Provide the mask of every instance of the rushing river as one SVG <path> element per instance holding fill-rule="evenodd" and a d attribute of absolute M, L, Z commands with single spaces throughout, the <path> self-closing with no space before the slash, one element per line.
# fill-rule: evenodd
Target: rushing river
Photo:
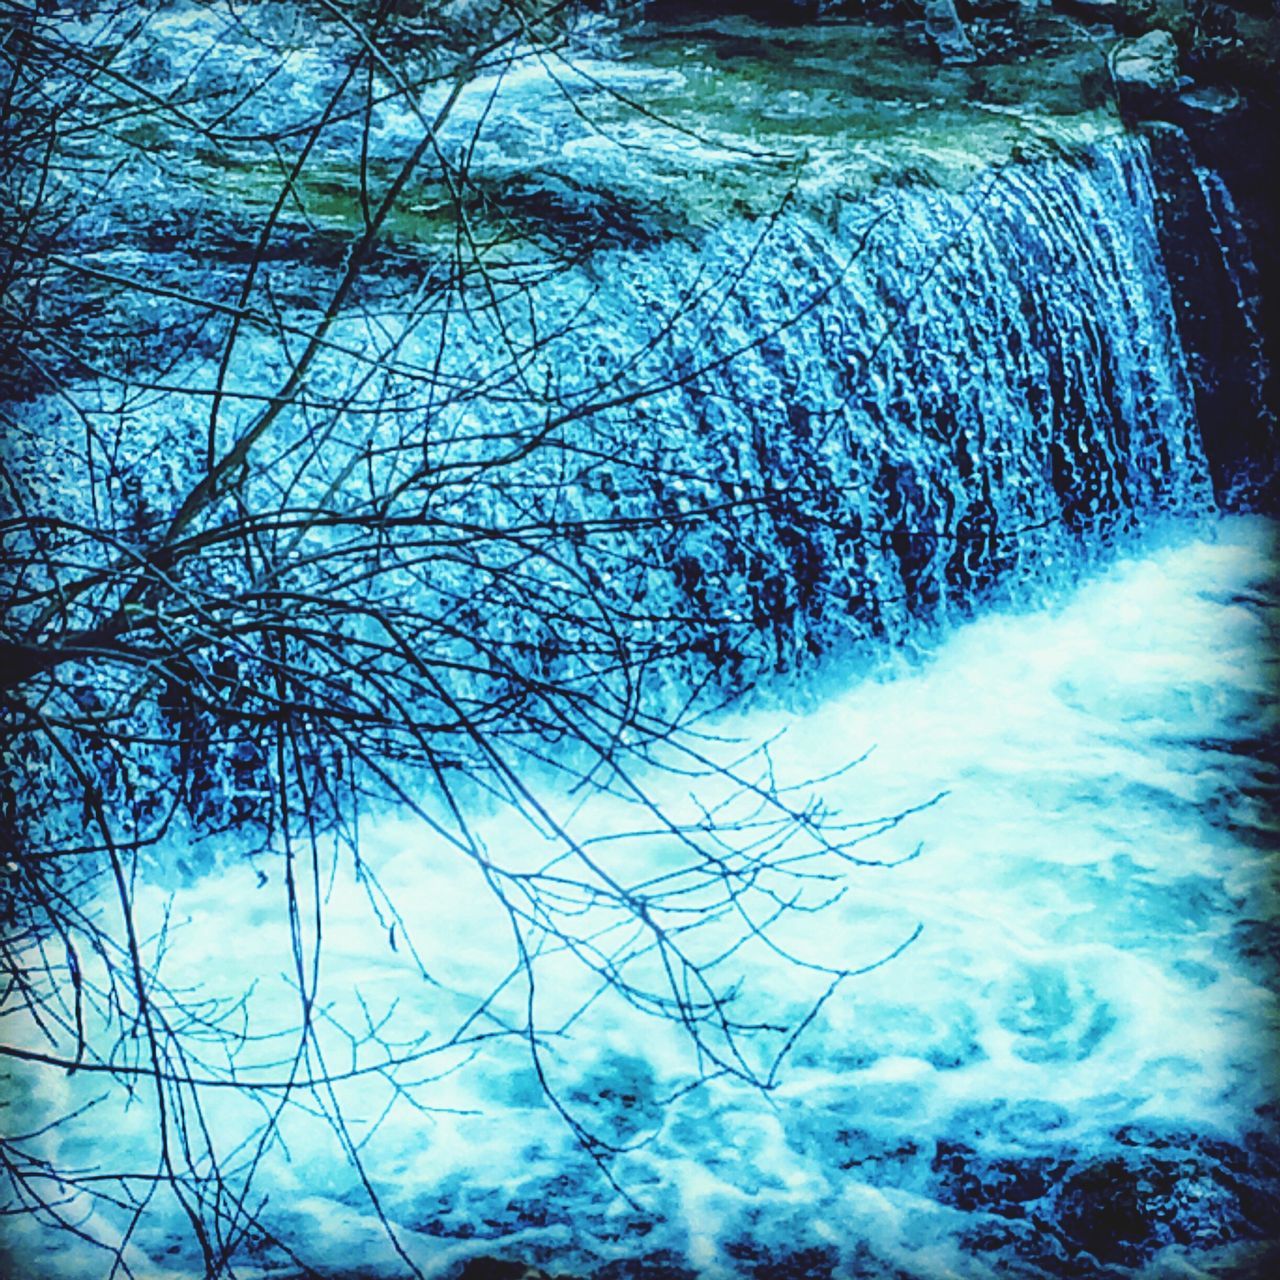
<path fill-rule="evenodd" d="M 363 301 L 334 311 L 298 398 L 243 485 L 248 505 L 349 503 L 413 538 L 466 530 L 483 555 L 436 554 L 430 574 L 378 577 L 362 540 L 322 590 L 415 602 L 449 639 L 424 641 L 442 702 L 505 670 L 574 692 L 584 663 L 570 603 L 588 581 L 620 635 L 665 626 L 620 677 L 666 653 L 649 695 L 696 701 L 704 681 L 761 687 L 691 740 L 811 815 L 846 826 L 858 861 L 794 860 L 722 775 L 657 770 L 639 781 L 652 809 L 553 758 L 511 783 L 499 768 L 454 784 L 493 744 L 413 777 L 419 812 L 352 814 L 345 844 L 247 855 L 246 820 L 271 771 L 245 763 L 238 802 L 189 823 L 181 803 L 131 885 L 74 883 L 64 902 L 77 939 L 38 935 L 21 958 L 49 976 L 51 1021 L 11 994 L 17 1202 L 0 1249 L 56 1280 L 201 1276 L 504 1280 L 522 1269 L 605 1280 L 978 1280 L 992 1276 L 1251 1277 L 1280 1264 L 1280 1077 L 1277 1073 L 1280 528 L 1262 515 L 1213 516 L 1215 474 L 1198 415 L 1159 233 L 1159 188 L 1144 140 L 1095 119 L 1027 142 L 968 181 L 854 182 L 863 146 L 827 141 L 775 202 L 767 154 L 746 162 L 631 119 L 633 154 L 597 132 L 557 78 L 527 70 L 481 140 L 498 84 L 473 85 L 449 127 L 476 129 L 476 163 L 525 221 L 515 264 L 550 235 L 564 261 L 475 312 L 458 332 L 440 227 L 400 225 Z M 146 274 L 168 301 L 125 295 L 177 362 L 142 400 L 84 376 L 83 406 L 33 390 L 21 467 L 86 510 L 97 500 L 70 445 L 89 423 L 116 423 L 112 461 L 131 538 L 200 480 L 210 392 L 239 388 L 221 416 L 228 439 L 294 397 L 292 340 L 273 320 L 220 347 L 184 299 L 235 287 L 263 196 L 245 156 L 239 205 L 215 176 L 169 191 L 131 140 L 135 185 L 76 234 L 95 281 Z M 721 986 L 704 1024 L 736 1017 L 749 1053 L 737 1075 L 696 1054 L 671 1005 L 650 1000 L 666 953 L 601 924 L 603 866 L 626 890 L 604 904 L 645 937 L 648 886 L 672 886 L 660 909 Z M 763 918 L 708 915 L 717 886 L 679 869 L 685 850 L 657 814 L 711 845 L 724 831 L 800 872 Z M 336 278 L 323 238 L 302 221 L 261 269 L 273 316 L 306 333 Z M 208 241 L 122 233 L 147 179 Z M 1244 306 L 1226 191 L 1202 175 L 1214 236 Z M 391 156 L 420 128 L 421 113 L 386 111 L 372 136 Z M 332 165 L 353 146 L 356 113 L 338 114 L 316 153 Z M 315 595 L 307 564 L 337 555 L 323 530 L 296 553 L 300 601 Z M 194 734 L 162 707 L 150 728 L 174 749 L 168 781 Z M 492 479 L 477 441 L 534 440 Z M 140 1033 L 148 1000 L 172 1021 L 153 1060 Z M 480 794 L 494 784 L 527 787 L 523 818 Z M 622 69 L 639 86 L 685 85 L 677 68 Z M 546 725 L 489 725 L 513 754 Z M 548 531 L 536 575 L 525 576 L 524 528 Z M 253 686 L 262 665 L 215 667 L 223 685 Z M 202 1256 L 191 1223 L 211 1224 L 226 1256 Z M 541 170 L 550 155 L 571 161 L 564 193 Z M 421 494 L 400 475 L 402 452 L 431 481 Z M 85 345 L 114 351 L 114 312 Z M 334 786 L 318 755 L 303 786 Z M 686 881 L 696 929 L 677 925 Z M 196 44 L 173 38 L 173 75 Z M 299 85 L 329 73 L 295 61 Z"/>
<path fill-rule="evenodd" d="M 544 1065 L 557 1096 L 630 1151 L 608 1166 L 633 1203 L 610 1187 L 545 1100 L 522 1045 L 501 1041 L 437 1083 L 397 1098 L 376 1074 L 338 1086 L 349 1126 L 404 1253 L 430 1275 L 478 1256 L 516 1258 L 562 1273 L 785 1276 L 941 1276 L 1133 1274 L 1187 1276 L 1262 1274 L 1250 1247 L 1277 1230 L 1276 1071 L 1276 834 L 1275 691 L 1280 600 L 1274 522 L 1243 516 L 1168 525 L 1034 610 L 990 612 L 940 638 L 927 658 L 873 678 L 836 680 L 807 712 L 755 711 L 722 729 L 753 742 L 786 729 L 771 750 L 778 778 L 802 780 L 875 748 L 822 792 L 853 817 L 896 812 L 946 792 L 879 837 L 880 854 L 921 853 L 895 868 L 854 868 L 846 895 L 783 942 L 829 961 L 872 961 L 924 926 L 903 954 L 842 986 L 796 1045 L 769 1096 L 720 1080 L 670 1098 L 690 1064 L 679 1033 L 603 1000 L 546 1046 Z M 393 1004 L 402 1034 L 430 1027 L 451 995 L 499 976 L 509 938 L 479 883 L 412 821 L 371 823 L 363 853 L 400 909 L 433 983 L 373 926 L 364 892 L 339 869 L 326 905 L 323 1007 L 336 1011 L 358 991 L 373 1017 Z M 283 1142 L 264 1158 L 253 1186 L 280 1238 L 330 1275 L 405 1275 L 318 1102 L 283 1117 Z M 257 977 L 259 1010 L 291 1002 L 277 896 L 240 867 L 142 901 L 170 924 L 167 976 L 235 990 Z M 101 1108 L 47 1136 L 63 1163 L 118 1169 L 147 1115 Z M 129 1249 L 140 1275 L 190 1275 L 198 1263 L 176 1214 L 144 1217 Z M 227 1153 L 263 1119 L 255 1106 L 210 1095 L 205 1101 Z M 790 998 L 790 966 L 758 960 L 745 979 L 781 1006 Z M 94 1087 L 45 1077 L 38 1086 L 47 1105 L 90 1098 Z M 66 1236 L 48 1274 L 86 1275 L 86 1258 Z M 590 993 L 551 971 L 567 1007 Z M 331 1071 L 351 1052 L 336 1032 L 327 1046 Z M 517 839 L 495 815 L 485 839 Z M 583 839 L 610 815 L 579 817 Z"/>

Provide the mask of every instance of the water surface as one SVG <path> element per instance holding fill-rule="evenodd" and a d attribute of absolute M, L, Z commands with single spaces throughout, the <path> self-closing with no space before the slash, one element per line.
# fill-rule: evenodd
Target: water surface
<path fill-rule="evenodd" d="M 1261 1264 L 1248 1250 L 1276 1232 L 1276 865 L 1275 642 L 1280 616 L 1274 522 L 1239 516 L 1170 525 L 1034 609 L 991 612 L 937 640 L 931 655 L 870 679 L 828 672 L 827 692 L 804 714 L 760 709 L 717 727 L 751 742 L 785 730 L 770 749 L 777 779 L 801 781 L 875 749 L 821 789 L 828 803 L 861 820 L 936 800 L 884 831 L 864 851 L 900 866 L 851 868 L 843 898 L 776 935 L 794 956 L 829 965 L 871 964 L 923 926 L 904 953 L 841 986 L 792 1049 L 768 1094 L 721 1077 L 680 1094 L 696 1065 L 678 1029 L 645 1018 L 607 994 L 580 1008 L 595 989 L 577 966 L 549 953 L 539 969 L 545 1084 L 595 1134 L 628 1151 L 605 1160 L 614 1188 L 549 1104 L 518 1036 L 348 1081 L 290 1112 L 252 1183 L 280 1237 L 329 1274 L 404 1274 L 324 1113 L 337 1099 L 402 1249 L 427 1273 L 446 1274 L 475 1256 L 516 1258 L 569 1274 L 840 1275 L 1245 1275 Z M 421 1042 L 511 966 L 510 930 L 479 875 L 413 819 L 370 822 L 362 853 L 403 915 L 390 939 L 347 866 L 335 868 L 325 909 L 322 1004 L 335 1021 L 363 1011 L 387 1044 Z M 260 1030 L 295 1014 L 277 887 L 234 865 L 170 895 L 149 889 L 139 907 L 169 921 L 167 977 L 233 992 L 258 979 L 252 1006 Z M 46 1136 L 62 1160 L 117 1169 L 148 1129 L 143 1109 L 98 1110 Z M 736 957 L 752 1008 L 792 1011 L 812 995 L 810 977 L 759 948 Z M 184 1275 L 195 1262 L 176 1215 L 151 1214 L 133 1235 L 143 1275 Z M 206 1103 L 228 1152 L 263 1119 L 257 1105 L 210 1090 Z M 618 804 L 573 809 L 563 806 L 581 840 L 623 829 Z M 518 858 L 529 829 L 493 813 L 478 824 L 488 847 Z M 321 1035 L 329 1071 L 379 1059 L 335 1029 Z M 93 1084 L 42 1079 L 39 1090 L 50 1106 L 88 1096 Z M 688 781 L 654 782 L 673 810 L 687 803 Z M 487 1026 L 514 1025 L 514 1005 L 499 997 Z M 62 1273 L 88 1275 L 72 1245 Z"/>

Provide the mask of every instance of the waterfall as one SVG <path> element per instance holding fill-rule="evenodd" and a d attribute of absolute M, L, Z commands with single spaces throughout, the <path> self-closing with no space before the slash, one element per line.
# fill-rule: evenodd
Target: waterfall
<path fill-rule="evenodd" d="M 570 448 L 598 460 L 582 473 L 577 512 L 633 521 L 626 546 L 644 545 L 627 590 L 684 615 L 686 643 L 738 676 L 865 640 L 907 641 L 926 622 L 964 615 L 985 594 L 1072 573 L 1077 558 L 1160 515 L 1211 509 L 1212 488 L 1157 233 L 1152 170 L 1145 141 L 1123 136 L 1076 155 L 1009 163 L 961 191 L 910 183 L 822 207 L 800 199 L 771 218 L 742 218 L 695 244 L 678 239 L 620 245 L 594 256 L 590 289 L 573 276 L 551 285 L 557 309 L 590 317 L 547 351 L 561 397 L 581 410 L 566 439 Z"/>
<path fill-rule="evenodd" d="M 129 734 L 182 752 L 202 799 L 189 829 L 178 796 L 157 842 L 156 863 L 217 847 L 215 872 L 170 890 L 163 870 L 139 877 L 130 928 L 145 942 L 148 981 L 192 995 L 181 1029 L 213 1061 L 217 1026 L 243 1022 L 224 1076 L 195 1056 L 180 1076 L 244 1181 L 218 1189 L 211 1212 L 253 1204 L 250 1265 L 288 1270 L 300 1254 L 340 1270 L 353 1256 L 370 1275 L 482 1276 L 527 1260 L 549 1273 L 736 1275 L 1050 1276 L 1089 1255 L 1133 1275 L 1157 1250 L 1238 1243 L 1270 1229 L 1279 1156 L 1254 1128 L 1275 1092 L 1257 1066 L 1265 1007 L 1250 947 L 1261 957 L 1272 926 L 1269 881 L 1255 855 L 1274 840 L 1273 779 L 1254 752 L 1273 666 L 1255 659 L 1277 613 L 1272 530 L 1243 516 L 1183 544 L 1088 565 L 1165 518 L 1212 512 L 1214 484 L 1158 227 L 1156 184 L 1147 141 L 1122 136 L 1073 154 L 1012 161 L 957 189 L 915 179 L 831 198 L 798 185 L 783 208 L 744 210 L 713 231 L 654 234 L 641 218 L 605 220 L 606 241 L 533 274 L 529 262 L 486 264 L 485 289 L 435 270 L 424 249 L 417 279 L 387 281 L 404 259 L 389 253 L 367 286 L 378 305 L 334 317 L 306 389 L 325 412 L 280 415 L 273 457 L 319 458 L 312 493 L 280 480 L 268 463 L 243 482 L 245 509 L 341 505 L 411 532 L 342 563 L 340 533 L 321 529 L 298 563 L 320 563 L 325 600 L 358 602 L 369 560 L 377 565 L 376 600 L 440 623 L 390 652 L 390 675 L 427 671 L 449 710 L 429 732 L 430 760 L 465 842 L 434 818 L 424 769 L 402 795 L 426 795 L 407 813 L 354 779 L 351 860 L 335 854 L 327 884 L 313 843 L 315 976 L 326 984 L 292 1071 L 283 1049 L 300 996 L 288 959 L 305 955 L 291 869 L 264 858 L 245 819 L 272 778 L 252 745 L 179 698 L 157 702 L 163 732 Z M 687 832 L 716 836 L 725 799 L 681 766 L 643 779 L 642 801 L 576 774 L 557 720 L 518 718 L 538 681 L 467 693 L 533 667 L 556 676 L 559 708 L 591 720 L 605 706 L 627 769 L 632 712 L 664 677 L 688 708 L 710 673 L 738 688 L 823 654 L 915 644 L 963 618 L 934 648 L 935 659 L 889 680 L 859 680 L 808 712 L 747 706 L 739 720 L 693 720 L 699 752 L 763 762 L 806 828 L 830 813 L 860 850 L 846 882 L 796 858 L 814 895 L 771 932 L 787 901 L 769 888 L 763 927 L 748 918 L 749 946 L 708 931 L 704 954 L 729 978 L 709 1009 L 786 1036 L 787 1074 L 767 1098 L 692 1059 L 684 1029 L 642 987 L 611 982 L 655 949 L 597 925 L 595 887 L 558 874 L 583 849 L 648 913 Z M 49 1273 L 79 1280 L 93 1235 L 122 1240 L 120 1261 L 148 1274 L 198 1274 L 194 1240 L 177 1199 L 149 1193 L 137 1205 L 138 1153 L 151 1150 L 153 1115 L 86 1055 L 85 1070 L 44 1069 L 54 1035 L 23 1015 L 33 1061 L 13 1068 L 17 1088 L 36 1101 L 23 1160 L 66 1193 L 67 1230 Z M 167 462 L 171 425 L 203 445 L 207 402 L 161 388 L 130 415 L 120 439 Z M 273 332 L 245 332 L 227 383 L 271 396 L 288 383 L 289 347 Z M 481 726 L 522 771 L 447 755 L 456 706 L 484 706 Z M 107 1062 L 147 1080 L 139 1042 L 117 1033 L 115 987 L 66 967 L 78 995 L 107 990 Z M 1210 174 L 1201 179 L 1239 299 L 1249 292 L 1229 203 Z M 741 827 L 747 855 L 775 842 L 758 786 L 735 791 L 752 807 Z M 398 319 L 396 287 L 475 304 Z M 273 667 L 230 656 L 218 686 L 270 685 Z M 547 929 L 531 954 L 517 923 L 591 916 L 572 941 Z M 698 897 L 681 895 L 674 934 L 701 945 Z M 988 610 L 1049 585 L 1062 610 Z M 357 629 L 324 633 L 324 649 L 370 652 Z M 509 778 L 531 797 L 537 824 L 501 798 Z M 858 978 L 812 1004 L 802 981 Z M 318 754 L 303 761 L 328 787 L 345 776 Z M 345 695 L 355 657 L 315 687 Z M 262 411 L 229 405 L 228 437 Z M 301 284 L 329 283 L 329 267 L 306 265 Z M 34 1257 L 44 1220 L 24 1215 Z M 400 740 L 387 736 L 387 769 L 400 767 Z M 778 958 L 810 956 L 803 980 Z"/>

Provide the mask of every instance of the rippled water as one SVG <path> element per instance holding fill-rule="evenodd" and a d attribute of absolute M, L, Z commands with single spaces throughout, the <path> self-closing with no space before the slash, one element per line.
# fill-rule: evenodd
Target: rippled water
<path fill-rule="evenodd" d="M 756 711 L 723 728 L 753 740 L 785 728 L 772 753 L 779 779 L 802 779 L 875 748 L 824 792 L 854 817 L 894 812 L 946 791 L 879 839 L 881 856 L 922 852 L 900 867 L 853 870 L 843 899 L 779 940 L 812 958 L 870 963 L 923 923 L 919 939 L 896 959 L 844 985 L 797 1045 L 770 1096 L 719 1080 L 672 1099 L 691 1063 L 677 1033 L 602 999 L 544 1047 L 548 1079 L 560 1098 L 615 1142 L 636 1144 L 609 1167 L 632 1204 L 610 1187 L 548 1105 L 520 1044 L 501 1042 L 418 1095 L 438 1111 L 415 1109 L 372 1075 L 336 1091 L 403 1250 L 428 1273 L 448 1273 L 474 1257 L 518 1258 L 558 1273 L 627 1275 L 896 1276 L 1261 1274 L 1251 1243 L 1277 1236 L 1280 1153 L 1275 1139 L 1277 974 L 1276 643 L 1280 614 L 1275 524 L 1256 516 L 1171 526 L 1039 610 L 987 615 L 941 639 L 930 658 L 870 680 L 837 677 L 809 712 Z M 416 976 L 402 939 L 393 950 L 348 872 L 337 871 L 326 910 L 323 1001 L 336 1012 L 359 995 L 375 1018 L 396 1001 L 396 1026 L 406 1038 L 443 1021 L 454 991 L 475 991 L 510 964 L 510 933 L 478 880 L 416 823 L 382 821 L 367 830 L 363 851 L 397 901 L 436 986 Z M 328 1125 L 299 1108 L 254 1183 L 281 1238 L 330 1275 L 405 1275 Z M 177 892 L 145 894 L 139 911 L 170 914 L 168 977 L 233 990 L 256 977 L 258 1017 L 293 1000 L 281 968 L 287 935 L 276 891 L 237 866 Z M 146 1108 L 102 1108 L 42 1139 L 62 1162 L 116 1169 L 144 1147 Z M 198 1263 L 174 1213 L 145 1216 L 131 1246 L 143 1276 L 188 1275 Z M 209 1092 L 210 1116 L 227 1152 L 263 1118 L 255 1105 Z M 800 995 L 789 967 L 756 960 L 746 977 L 778 1006 Z M 44 1073 L 32 1089 L 47 1108 L 92 1095 L 94 1086 Z M 550 1007 L 580 1004 L 585 991 L 552 962 L 544 975 Z M 49 1274 L 88 1276 L 86 1255 L 64 1237 Z M 351 1053 L 336 1032 L 325 1044 L 331 1071 Z M 580 836 L 613 821 L 604 810 L 579 814 Z M 518 837 L 499 815 L 485 829 L 489 843 Z"/>

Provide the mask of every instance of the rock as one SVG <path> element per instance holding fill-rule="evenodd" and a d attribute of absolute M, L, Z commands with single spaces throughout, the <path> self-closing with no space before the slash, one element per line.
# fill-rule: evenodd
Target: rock
<path fill-rule="evenodd" d="M 1259 332 L 1267 333 L 1267 311 L 1252 321 L 1243 294 L 1256 284 L 1264 307 L 1274 298 L 1277 262 L 1263 258 L 1264 273 L 1254 282 L 1241 260 L 1240 242 L 1249 228 L 1240 228 L 1234 244 L 1222 240 L 1234 227 L 1222 184 L 1215 184 L 1181 128 L 1162 122 L 1147 122 L 1141 127 L 1150 147 L 1156 190 L 1157 232 L 1171 287 L 1172 299 L 1210 472 L 1220 500 L 1230 507 L 1235 493 L 1247 497 L 1252 489 L 1261 492 L 1266 473 L 1276 467 L 1277 451 L 1265 353 L 1259 350 Z M 1231 150 L 1242 146 L 1236 139 L 1262 136 L 1253 120 L 1246 129 L 1229 117 L 1216 126 L 1202 126 L 1201 146 L 1205 159 L 1225 166 L 1229 174 L 1249 191 L 1250 177 Z M 1250 206 L 1264 226 L 1274 214 L 1274 197 L 1261 191 L 1269 166 L 1260 161 Z"/>
<path fill-rule="evenodd" d="M 1192 87 L 1178 94 L 1179 118 L 1215 120 L 1240 112 L 1247 104 L 1242 95 L 1234 88 L 1209 85 Z"/>
<path fill-rule="evenodd" d="M 1090 22 L 1103 23 L 1118 26 L 1125 15 L 1126 9 L 1124 0 L 1056 0 L 1055 9 Z"/>
<path fill-rule="evenodd" d="M 953 65 L 973 62 L 977 57 L 956 11 L 954 0 L 924 0 L 925 26 L 927 35 L 938 51 L 944 64 Z"/>
<path fill-rule="evenodd" d="M 1191 22 L 1187 0 L 1054 0 L 1054 8 L 1063 13 L 1093 23 L 1110 25 L 1126 36 L 1137 36 L 1155 29 L 1167 30 L 1176 37 L 1185 41 L 1190 36 Z"/>
<path fill-rule="evenodd" d="M 1178 49 L 1173 36 L 1163 29 L 1150 31 L 1138 38 L 1121 44 L 1112 61 L 1112 71 L 1122 108 L 1142 108 L 1157 104 L 1176 92 L 1179 86 Z"/>
<path fill-rule="evenodd" d="M 1149 7 L 1144 3 L 1142 7 L 1130 10 L 1131 21 L 1135 24 L 1135 33 L 1151 30 L 1163 30 L 1169 32 L 1178 43 L 1180 48 L 1186 48 L 1192 39 L 1194 22 L 1188 0 L 1155 0 Z"/>

